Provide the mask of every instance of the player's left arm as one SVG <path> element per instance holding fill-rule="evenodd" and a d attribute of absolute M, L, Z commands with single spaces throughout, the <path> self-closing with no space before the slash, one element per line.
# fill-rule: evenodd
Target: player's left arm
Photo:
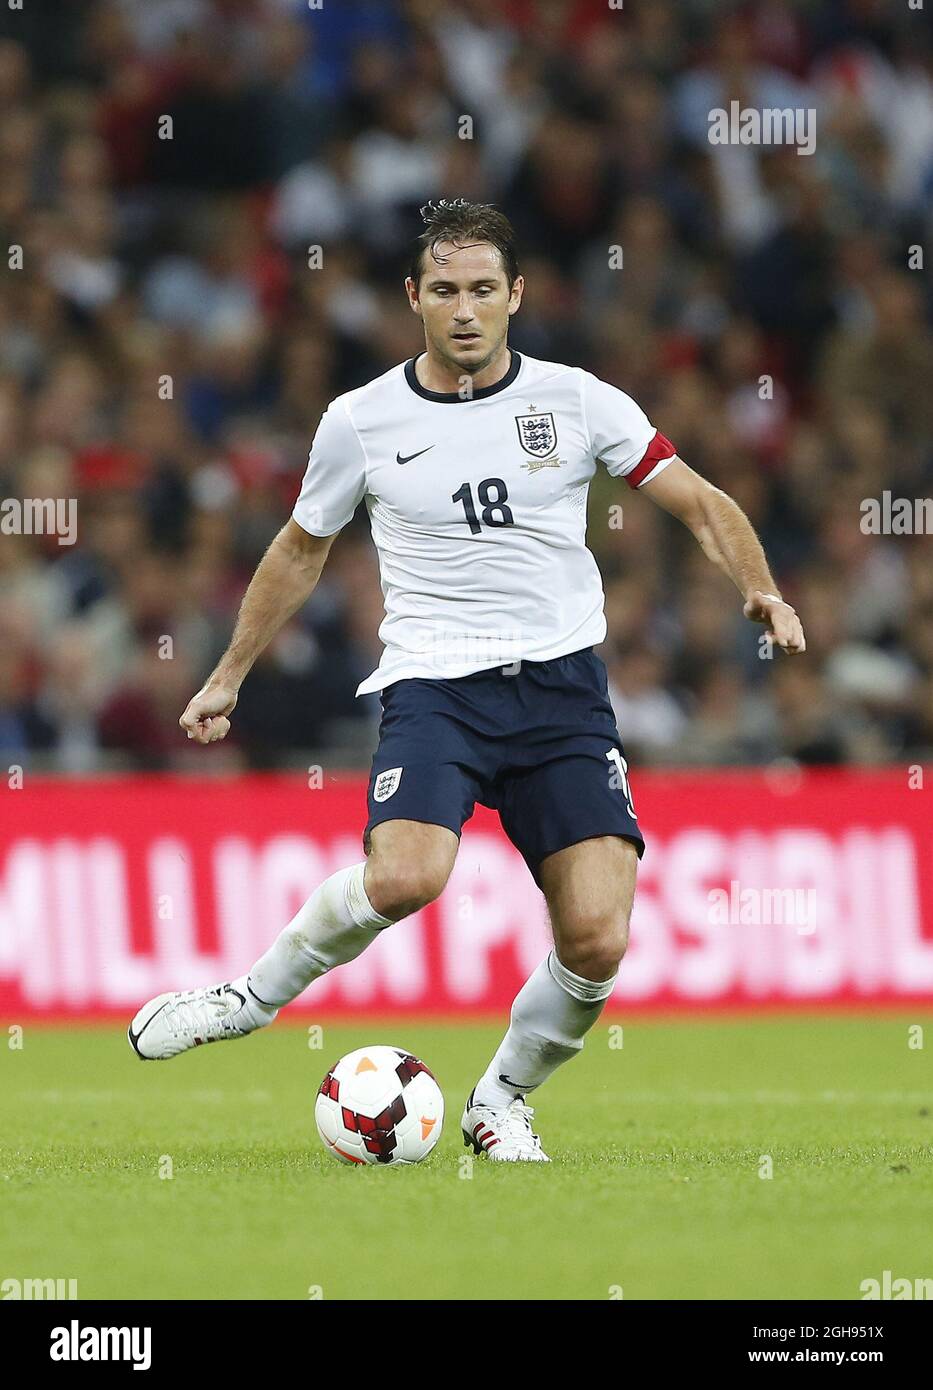
<path fill-rule="evenodd" d="M 745 617 L 765 625 L 771 640 L 788 653 L 803 653 L 806 647 L 803 629 L 795 610 L 782 599 L 772 576 L 761 544 L 749 520 L 734 500 L 675 457 L 662 471 L 638 488 L 652 500 L 676 517 L 691 530 L 707 557 L 730 578 L 743 596 Z"/>

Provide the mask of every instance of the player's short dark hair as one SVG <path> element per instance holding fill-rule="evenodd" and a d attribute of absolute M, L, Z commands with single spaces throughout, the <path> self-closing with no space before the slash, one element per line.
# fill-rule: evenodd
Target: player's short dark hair
<path fill-rule="evenodd" d="M 413 252 L 409 273 L 417 288 L 423 271 L 423 252 L 428 248 L 436 258 L 435 246 L 443 241 L 461 246 L 477 242 L 487 242 L 499 250 L 510 291 L 519 273 L 515 248 L 515 232 L 509 220 L 491 204 L 470 203 L 461 198 L 427 203 L 420 211 L 426 228 L 417 239 Z"/>

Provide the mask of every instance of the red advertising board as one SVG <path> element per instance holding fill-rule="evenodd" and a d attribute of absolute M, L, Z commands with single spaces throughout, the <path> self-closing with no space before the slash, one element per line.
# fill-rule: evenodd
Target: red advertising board
<path fill-rule="evenodd" d="M 933 1002 L 933 822 L 929 804 L 932 769 L 879 772 L 641 773 L 634 784 L 636 807 L 649 844 L 640 871 L 632 938 L 609 1009 L 875 1005 Z M 338 868 L 360 860 L 366 786 L 360 778 L 327 778 L 321 788 L 295 777 L 256 775 L 232 781 L 137 777 L 107 782 L 26 778 L 23 789 L 5 789 L 0 804 L 0 1015 L 7 1020 L 40 1015 L 126 1014 L 158 991 L 228 980 L 248 968 L 321 881 Z M 456 867 L 440 900 L 385 932 L 364 956 L 315 983 L 293 1008 L 322 1014 L 502 1012 L 549 947 L 545 902 L 493 813 L 479 808 L 465 831 Z"/>

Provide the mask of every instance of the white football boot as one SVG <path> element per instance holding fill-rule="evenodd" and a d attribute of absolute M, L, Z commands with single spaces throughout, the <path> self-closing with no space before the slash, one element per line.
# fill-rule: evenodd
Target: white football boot
<path fill-rule="evenodd" d="M 166 993 L 156 996 L 139 1010 L 128 1029 L 128 1041 L 142 1060 L 165 1060 L 199 1045 L 244 1036 L 274 1019 L 279 1011 L 252 998 L 249 1002 L 240 990 L 228 983 L 212 987 Z"/>
<path fill-rule="evenodd" d="M 484 1153 L 493 1161 L 517 1161 L 550 1162 L 549 1157 L 542 1151 L 540 1137 L 533 1132 L 531 1122 L 534 1111 L 524 1103 L 524 1098 L 519 1096 L 506 1106 L 495 1107 L 476 1103 L 472 1092 L 465 1106 L 461 1122 L 465 1146 L 472 1146 L 476 1154 Z"/>

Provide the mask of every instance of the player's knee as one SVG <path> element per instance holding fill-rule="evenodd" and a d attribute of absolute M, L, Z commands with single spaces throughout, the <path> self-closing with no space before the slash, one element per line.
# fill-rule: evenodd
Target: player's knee
<path fill-rule="evenodd" d="M 562 942 L 558 957 L 567 969 L 583 978 L 593 981 L 609 980 L 618 970 L 628 944 L 628 916 L 619 914 L 608 918 L 599 917 L 579 926 L 570 939 Z"/>
<path fill-rule="evenodd" d="M 428 858 L 418 862 L 403 861 L 391 863 L 373 853 L 368 861 L 365 880 L 367 895 L 375 911 L 383 916 L 398 920 L 419 910 L 437 898 L 444 889 L 451 866 L 444 860 Z"/>

